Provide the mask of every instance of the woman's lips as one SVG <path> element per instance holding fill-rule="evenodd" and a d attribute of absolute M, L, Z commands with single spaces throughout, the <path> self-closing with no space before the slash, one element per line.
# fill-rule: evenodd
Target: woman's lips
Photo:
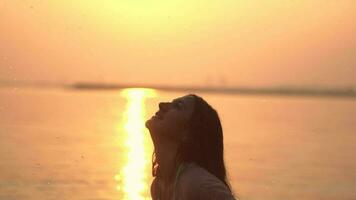
<path fill-rule="evenodd" d="M 159 111 L 155 113 L 154 117 L 155 117 L 161 120 L 163 119 L 163 116 L 161 112 Z"/>

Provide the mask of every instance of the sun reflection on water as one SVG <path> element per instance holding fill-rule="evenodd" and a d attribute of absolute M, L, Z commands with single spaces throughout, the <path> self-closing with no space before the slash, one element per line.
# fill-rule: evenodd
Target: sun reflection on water
<path fill-rule="evenodd" d="M 123 128 L 125 136 L 124 137 L 124 144 L 126 157 L 126 161 L 119 173 L 114 177 L 119 183 L 117 187 L 123 194 L 123 199 L 130 200 L 138 200 L 149 199 L 149 175 L 148 171 L 151 158 L 150 146 L 148 134 L 144 124 L 146 119 L 145 114 L 145 99 L 156 96 L 156 90 L 139 88 L 135 88 L 129 89 L 122 90 L 121 95 L 122 96 L 127 99 L 127 103 L 124 115 Z"/>

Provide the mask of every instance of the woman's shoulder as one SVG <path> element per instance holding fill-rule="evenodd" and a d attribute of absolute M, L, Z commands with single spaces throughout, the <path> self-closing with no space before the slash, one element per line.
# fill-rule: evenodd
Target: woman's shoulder
<path fill-rule="evenodd" d="M 179 195 L 183 197 L 179 199 L 218 199 L 235 200 L 231 192 L 227 186 L 219 179 L 215 176 L 203 168 L 198 165 L 194 163 L 190 163 L 186 165 L 184 170 L 179 178 L 179 181 L 177 186 L 179 191 Z"/>

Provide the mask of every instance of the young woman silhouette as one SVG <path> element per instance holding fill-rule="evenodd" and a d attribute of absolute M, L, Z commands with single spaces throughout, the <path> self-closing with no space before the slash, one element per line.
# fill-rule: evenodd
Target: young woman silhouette
<path fill-rule="evenodd" d="M 159 111 L 144 123 L 150 132 L 154 146 L 152 165 L 152 175 L 155 177 L 151 185 L 151 195 L 153 200 L 198 200 L 202 199 L 207 200 L 235 200 L 226 177 L 226 171 L 223 156 L 223 133 L 220 121 L 217 112 L 202 98 L 194 94 L 191 94 L 175 99 L 171 102 L 163 102 L 159 103 Z"/>

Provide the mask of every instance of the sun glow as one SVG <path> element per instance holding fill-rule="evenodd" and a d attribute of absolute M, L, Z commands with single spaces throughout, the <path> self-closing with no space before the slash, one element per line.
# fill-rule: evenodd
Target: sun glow
<path fill-rule="evenodd" d="M 116 41 L 120 38 L 125 38 L 124 43 L 129 43 L 132 39 L 136 45 L 138 39 L 145 43 L 154 40 L 154 42 L 164 36 L 169 38 L 172 37 L 176 38 L 178 34 L 183 38 L 192 33 L 190 30 L 198 26 L 203 22 L 205 26 L 209 26 L 210 23 L 216 21 L 217 15 L 216 8 L 219 4 L 211 2 L 207 4 L 203 1 L 191 1 L 187 2 L 175 0 L 168 1 L 160 0 L 109 0 L 105 1 L 93 0 L 90 1 L 78 0 L 76 1 L 49 1 L 45 3 L 49 9 L 45 10 L 46 14 L 51 15 L 55 13 L 65 18 L 66 27 L 75 27 L 82 31 L 86 31 L 90 30 L 91 38 L 95 37 L 110 36 L 112 40 Z"/>
<path fill-rule="evenodd" d="M 122 191 L 125 200 L 134 200 L 149 199 L 149 174 L 148 172 L 151 153 L 150 140 L 148 136 L 147 130 L 144 125 L 145 119 L 145 108 L 144 101 L 146 98 L 153 97 L 156 95 L 155 91 L 150 89 L 135 88 L 133 89 L 126 89 L 121 92 L 121 95 L 127 99 L 127 106 L 124 115 L 123 128 L 125 136 L 124 144 L 126 157 L 126 162 L 120 171 L 121 172 L 114 177 L 119 183 L 117 187 L 118 190 Z"/>

